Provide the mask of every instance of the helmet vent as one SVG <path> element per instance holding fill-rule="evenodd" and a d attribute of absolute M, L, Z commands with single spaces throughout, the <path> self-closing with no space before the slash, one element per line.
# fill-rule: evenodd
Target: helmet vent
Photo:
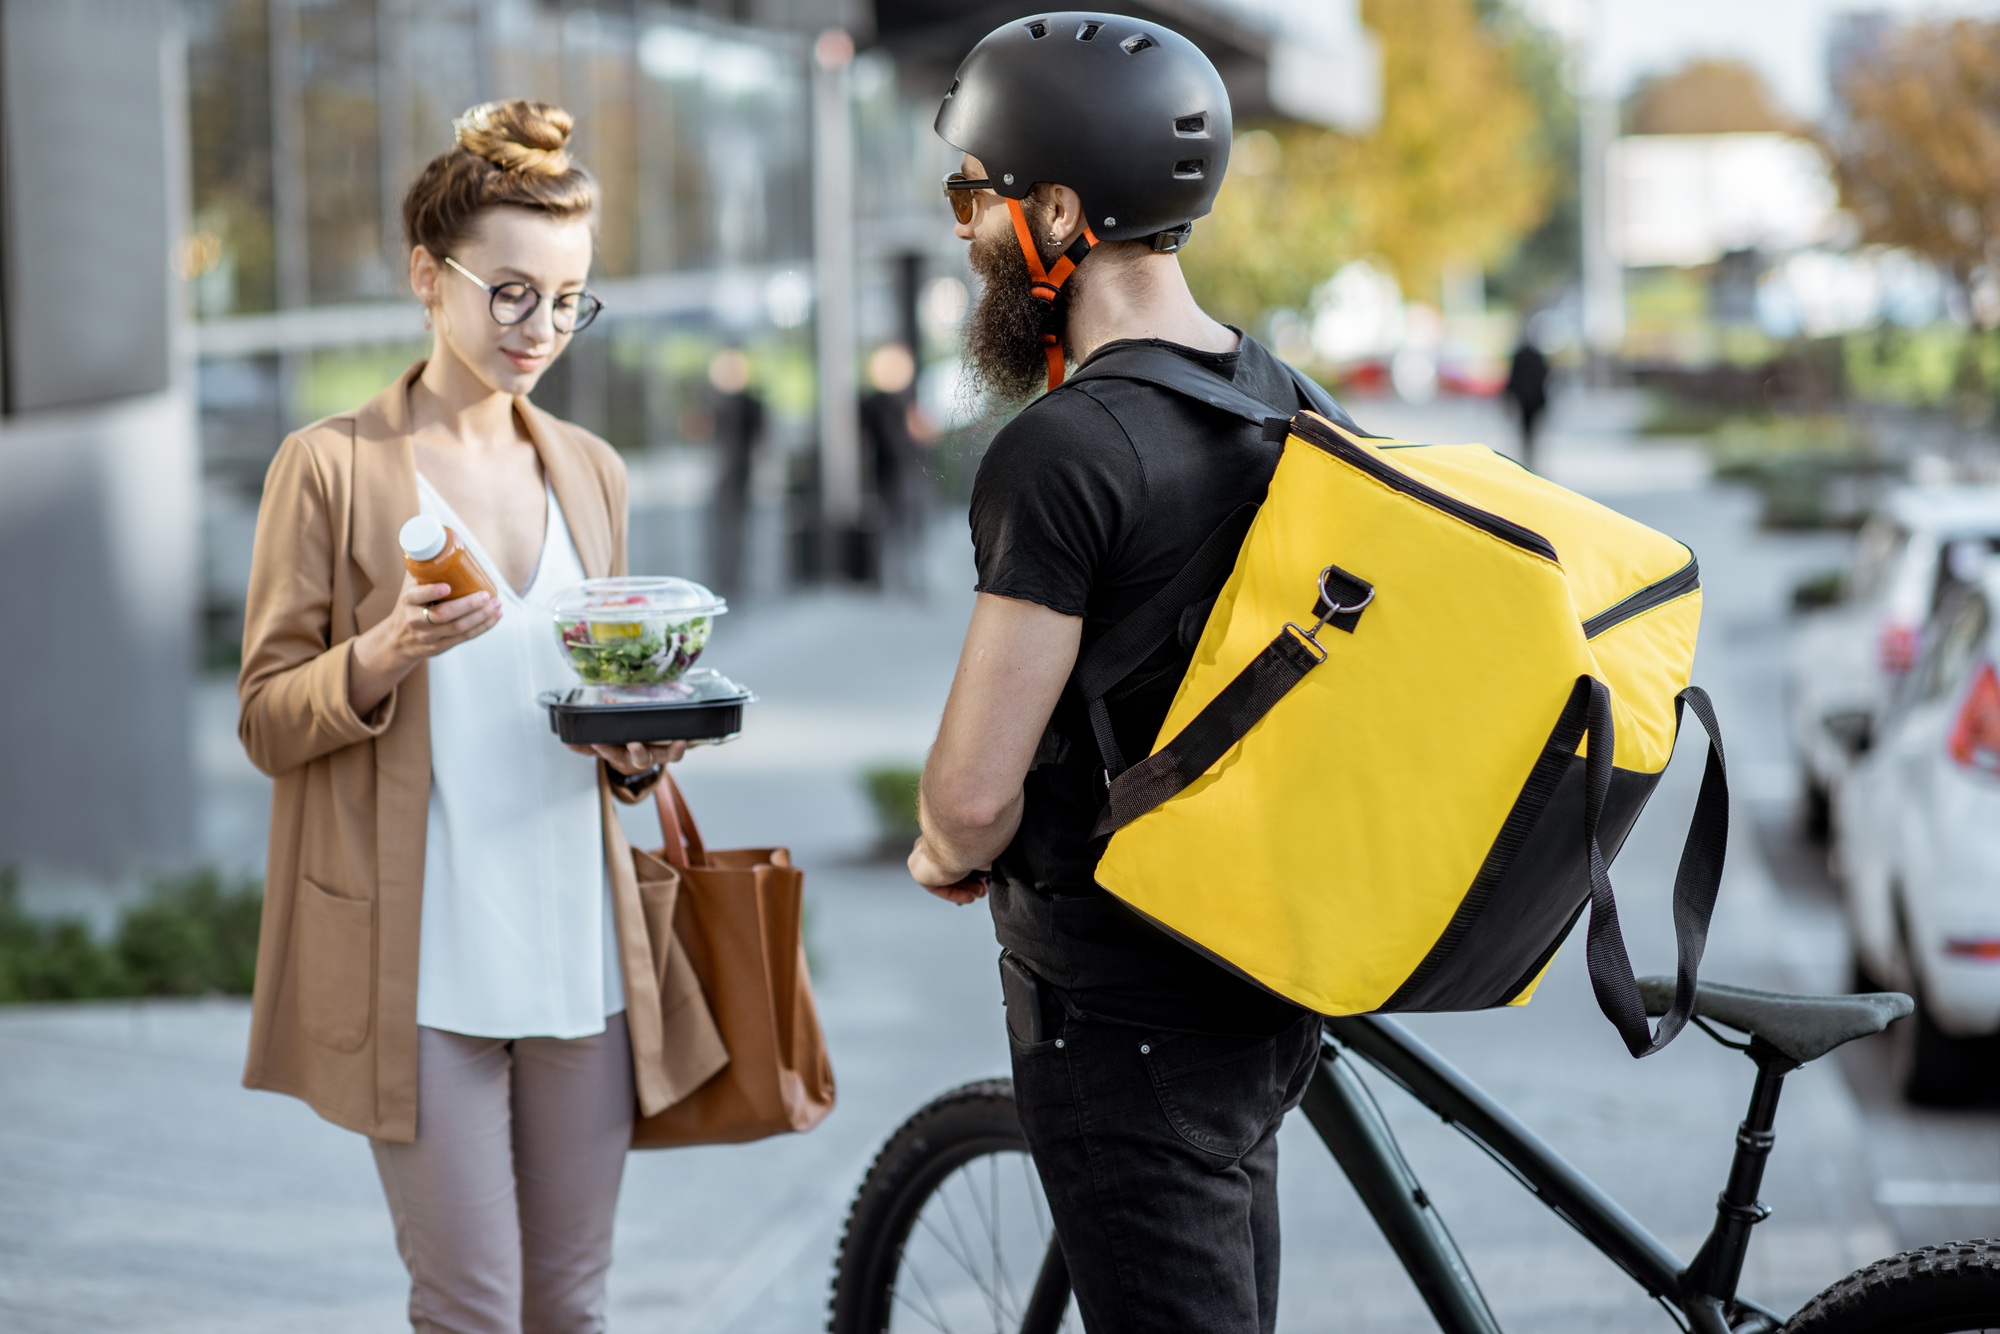
<path fill-rule="evenodd" d="M 1173 174 L 1176 179 L 1189 180 L 1200 179 L 1205 175 L 1206 160 L 1197 158 L 1176 161 Z"/>
<path fill-rule="evenodd" d="M 1026 25 L 1027 30 L 1032 39 L 1039 40 L 1046 37 L 1049 29 L 1047 23 L 1041 20 L 1035 20 Z"/>
<path fill-rule="evenodd" d="M 1138 34 L 1124 40 L 1120 45 L 1129 54 L 1134 54 L 1157 45 L 1154 39 L 1144 34 Z"/>
<path fill-rule="evenodd" d="M 1084 42 L 1092 42 L 1104 25 L 1101 21 L 1086 21 L 1079 27 L 1076 40 Z"/>
<path fill-rule="evenodd" d="M 1175 132 L 1179 137 L 1203 137 L 1206 133 L 1206 117 L 1204 113 L 1175 119 Z"/>

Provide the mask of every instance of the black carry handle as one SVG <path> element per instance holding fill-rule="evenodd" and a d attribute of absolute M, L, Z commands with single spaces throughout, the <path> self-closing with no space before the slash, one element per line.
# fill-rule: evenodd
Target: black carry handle
<path fill-rule="evenodd" d="M 1259 506 L 1252 502 L 1239 507 L 1222 521 L 1172 580 L 1098 639 L 1078 662 L 1072 677 L 1088 711 L 1108 786 L 1127 770 L 1127 763 L 1112 729 L 1106 698 L 1178 629 L 1187 610 L 1218 591 L 1233 566 Z M 1284 440 L 1292 410 L 1281 411 L 1249 394 L 1218 373 L 1165 348 L 1137 343 L 1114 347 L 1094 357 L 1068 379 L 1071 385 L 1094 379 L 1121 379 L 1154 385 L 1263 426 L 1267 440 Z M 1357 435 L 1365 434 L 1324 388 L 1287 363 L 1283 364 L 1298 400 Z M 1267 710 L 1284 691 L 1280 690 L 1262 707 Z"/>
<path fill-rule="evenodd" d="M 1725 859 L 1729 821 L 1726 762 L 1712 703 L 1704 690 L 1690 685 L 1676 697 L 1677 728 L 1684 707 L 1693 712 L 1707 735 L 1708 749 L 1704 773 L 1676 877 L 1673 904 L 1677 952 L 1677 980 L 1674 1002 L 1655 1029 L 1650 1028 L 1620 927 L 1614 893 L 1597 834 L 1610 785 L 1615 744 L 1609 688 L 1594 678 L 1584 677 L 1589 693 L 1586 726 L 1584 835 L 1590 882 L 1586 961 L 1594 996 L 1635 1058 L 1664 1049 L 1690 1020 L 1697 976 L 1719 890 Z M 1109 807 L 1093 832 L 1105 837 L 1184 790 L 1247 735 L 1248 731 L 1326 656 L 1316 640 L 1289 624 L 1202 712 L 1156 753 L 1112 781 Z"/>
<path fill-rule="evenodd" d="M 1321 572 L 1312 627 L 1289 622 L 1180 732 L 1150 756 L 1111 778 L 1108 805 L 1092 834 L 1104 838 L 1184 790 L 1234 747 L 1274 706 L 1329 655 L 1318 637 L 1325 627 L 1353 634 L 1364 610 L 1374 602 L 1375 589 L 1368 581 L 1331 565 Z"/>
<path fill-rule="evenodd" d="M 1708 750 L 1705 769 L 1675 881 L 1673 905 L 1677 953 L 1675 1000 L 1652 1031 L 1620 929 L 1612 885 L 1598 840 L 1599 823 L 1610 784 L 1614 746 L 1610 693 L 1605 684 L 1589 677 L 1588 750 L 1585 763 L 1585 834 L 1589 862 L 1591 911 L 1586 944 L 1587 967 L 1596 1001 L 1636 1059 L 1665 1048 L 1687 1023 L 1695 1000 L 1697 975 L 1721 881 L 1727 844 L 1729 820 L 1726 763 L 1712 703 L 1704 690 L 1690 685 L 1676 697 L 1677 734 L 1683 705 L 1692 710 L 1707 735 Z"/>

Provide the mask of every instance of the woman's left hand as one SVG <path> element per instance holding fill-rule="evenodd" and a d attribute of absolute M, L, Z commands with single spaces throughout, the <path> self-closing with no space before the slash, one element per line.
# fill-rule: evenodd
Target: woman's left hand
<path fill-rule="evenodd" d="M 685 740 L 653 744 L 634 742 L 622 747 L 602 744 L 592 746 L 572 745 L 568 748 L 580 754 L 591 755 L 601 759 L 619 773 L 628 776 L 646 771 L 658 766 L 677 762 L 683 758 L 687 748 Z"/>

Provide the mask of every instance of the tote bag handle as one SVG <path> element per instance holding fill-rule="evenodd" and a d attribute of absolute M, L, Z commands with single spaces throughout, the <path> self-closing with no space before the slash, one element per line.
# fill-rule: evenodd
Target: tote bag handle
<path fill-rule="evenodd" d="M 698 827 L 682 793 L 670 772 L 664 771 L 654 788 L 655 803 L 663 837 L 665 861 L 679 870 L 707 864 L 706 852 Z"/>

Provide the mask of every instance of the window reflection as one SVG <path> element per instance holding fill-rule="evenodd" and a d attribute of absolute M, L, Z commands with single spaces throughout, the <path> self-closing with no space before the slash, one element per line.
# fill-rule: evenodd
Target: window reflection
<path fill-rule="evenodd" d="M 537 386 L 536 401 L 602 435 L 627 454 L 633 480 L 633 566 L 702 575 L 708 545 L 701 530 L 716 468 L 707 367 L 722 347 L 742 348 L 767 415 L 758 463 L 762 503 L 782 507 L 785 483 L 815 440 L 809 39 L 799 33 L 737 26 L 648 0 L 180 0 L 188 53 L 192 178 L 190 225 L 182 262 L 197 327 L 210 591 L 225 625 L 264 472 L 285 431 L 362 402 L 427 346 L 419 310 L 407 294 L 407 253 L 400 234 L 400 199 L 424 163 L 450 146 L 452 118 L 479 101 L 517 95 L 561 103 L 577 118 L 574 150 L 600 183 L 599 247 L 592 281 L 609 309 Z M 894 296 L 909 237 L 931 237 L 955 256 L 933 194 L 947 155 L 928 132 L 936 94 L 900 95 L 889 61 L 866 54 L 854 64 L 863 343 L 901 336 Z M 781 566 L 775 529 L 767 538 L 766 573 Z"/>

